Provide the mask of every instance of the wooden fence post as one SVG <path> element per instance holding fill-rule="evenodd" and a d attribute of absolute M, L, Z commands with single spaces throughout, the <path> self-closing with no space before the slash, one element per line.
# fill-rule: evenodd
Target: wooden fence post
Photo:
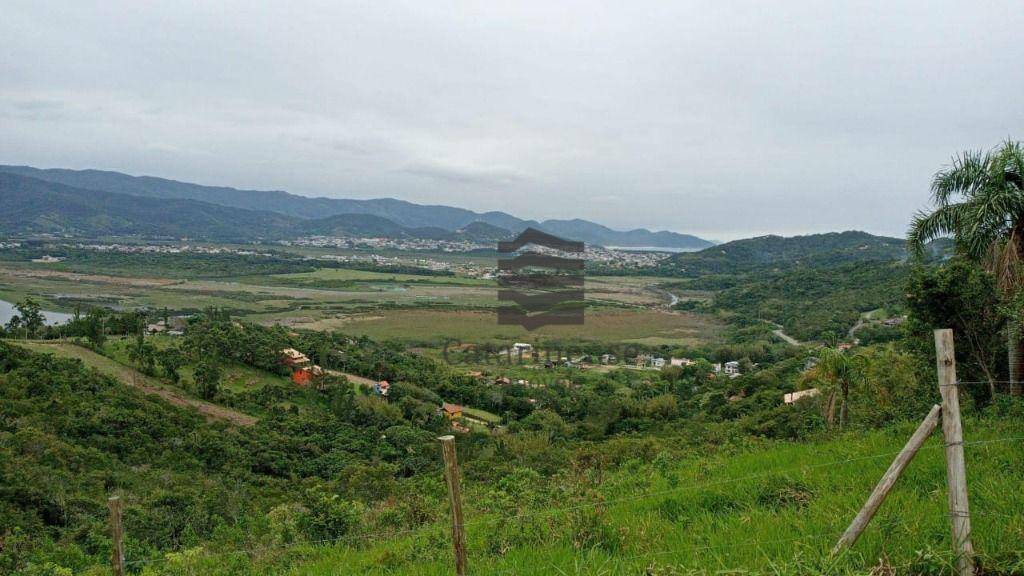
<path fill-rule="evenodd" d="M 455 558 L 456 576 L 465 576 L 467 567 L 467 554 L 461 502 L 460 480 L 455 447 L 455 439 L 453 435 L 447 435 L 438 438 L 441 442 L 445 468 L 445 476 L 449 490 L 452 524 L 452 540 Z"/>
<path fill-rule="evenodd" d="M 936 404 L 922 422 L 887 470 L 862 508 L 832 550 L 833 555 L 848 547 L 852 547 L 873 517 L 909 463 L 938 425 L 941 411 L 941 407 Z"/>
<path fill-rule="evenodd" d="M 111 551 L 111 560 L 112 572 L 114 576 L 124 576 L 125 572 L 125 568 L 121 500 L 119 496 L 113 496 L 108 499 L 108 507 L 110 511 L 110 523 L 112 544 Z"/>
<path fill-rule="evenodd" d="M 949 329 L 940 329 L 934 331 L 937 359 L 938 382 L 942 399 L 942 426 L 945 448 L 947 471 L 948 499 L 953 547 L 957 557 L 957 568 L 959 576 L 974 576 L 974 552 L 971 540 L 971 531 L 965 463 L 963 448 L 963 433 L 960 415 L 953 332 Z"/>

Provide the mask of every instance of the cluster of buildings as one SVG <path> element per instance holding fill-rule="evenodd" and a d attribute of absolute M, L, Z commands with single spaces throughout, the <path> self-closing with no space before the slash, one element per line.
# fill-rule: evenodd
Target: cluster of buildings
<path fill-rule="evenodd" d="M 269 257 L 273 254 L 245 249 L 184 244 L 183 245 L 163 244 L 94 244 L 77 243 L 64 245 L 76 249 L 102 252 L 143 254 L 181 254 L 185 253 L 202 254 L 229 254 L 236 255 Z"/>
<path fill-rule="evenodd" d="M 682 357 L 680 358 L 672 357 L 667 360 L 665 358 L 647 354 L 640 354 L 635 359 L 634 367 L 640 369 L 659 370 L 667 366 L 682 368 L 697 365 L 696 361 L 689 358 Z M 730 378 L 736 378 L 742 375 L 740 369 L 740 365 L 739 361 L 729 361 L 724 363 L 713 363 L 711 366 L 714 374 L 722 374 Z"/>
<path fill-rule="evenodd" d="M 281 245 L 375 251 L 386 250 L 411 251 L 430 251 L 448 253 L 459 253 L 495 249 L 495 243 L 463 240 L 401 239 L 377 237 L 368 238 L 321 236 L 310 236 L 280 242 Z M 497 271 L 495 267 L 482 267 L 471 263 L 456 264 L 428 259 L 414 259 L 379 256 L 373 253 L 365 255 L 334 255 L 317 257 L 339 261 L 368 261 L 383 265 L 390 264 L 413 265 L 435 270 L 447 270 L 464 273 L 468 276 L 489 279 L 496 277 Z M 583 260 L 610 268 L 638 268 L 655 266 L 670 255 L 666 252 L 608 249 L 598 246 L 586 246 Z M 565 255 L 562 252 L 541 246 L 530 245 L 530 251 L 553 255 Z"/>
<path fill-rule="evenodd" d="M 606 365 L 614 365 L 618 363 L 617 355 L 610 353 L 606 353 L 599 355 L 583 354 L 571 357 L 563 356 L 559 353 L 552 357 L 548 356 L 542 365 L 546 368 L 562 367 L 587 369 L 595 364 Z M 625 367 L 640 370 L 660 370 L 668 366 L 682 368 L 696 365 L 698 361 L 684 357 L 674 357 L 666 358 L 652 354 L 641 353 L 626 359 Z M 540 366 L 542 353 L 538 353 L 530 343 L 515 342 L 512 346 L 501 350 L 496 353 L 498 358 L 508 358 L 524 363 L 532 360 L 534 364 Z M 722 374 L 730 378 L 742 376 L 739 361 L 730 361 L 723 363 L 711 364 L 714 374 Z"/>
<path fill-rule="evenodd" d="M 188 321 L 187 317 L 180 316 L 170 317 L 166 319 L 162 319 L 155 323 L 147 324 L 147 332 L 150 334 L 166 334 L 172 336 L 182 336 L 187 326 Z"/>
<path fill-rule="evenodd" d="M 384 256 L 371 253 L 363 254 L 323 255 L 307 258 L 307 260 L 315 260 L 345 263 L 368 264 L 383 267 L 396 266 L 418 268 L 429 271 L 442 272 L 448 272 L 467 277 L 485 279 L 491 279 L 495 278 L 493 268 L 480 266 L 472 262 L 457 263 L 447 262 L 429 258 Z"/>
<path fill-rule="evenodd" d="M 461 267 L 442 261 L 426 258 L 408 258 L 383 256 L 376 254 L 351 254 L 349 255 L 327 255 L 318 257 L 317 260 L 322 260 L 345 263 L 370 264 L 383 267 L 396 266 L 417 268 L 429 271 L 440 272 L 450 272 L 455 273 L 463 271 Z"/>
<path fill-rule="evenodd" d="M 606 268 L 615 268 L 619 269 L 651 267 L 656 265 L 670 256 L 670 252 L 648 251 L 641 251 L 625 249 L 612 249 L 594 245 L 585 245 L 582 259 L 589 263 L 598 264 Z M 548 247 L 530 244 L 528 251 L 552 256 L 566 258 L 580 258 L 579 253 L 570 253 Z"/>
<path fill-rule="evenodd" d="M 599 264 L 609 268 L 639 268 L 655 266 L 670 256 L 670 253 L 653 251 L 630 251 L 626 249 L 608 249 L 598 246 L 586 246 L 584 258 L 589 262 Z"/>
<path fill-rule="evenodd" d="M 293 240 L 281 241 L 281 245 L 330 248 L 381 250 L 381 249 L 396 250 L 451 252 L 465 252 L 484 249 L 494 249 L 494 243 L 483 243 L 465 240 L 443 240 L 407 238 L 365 237 L 310 236 Z"/>

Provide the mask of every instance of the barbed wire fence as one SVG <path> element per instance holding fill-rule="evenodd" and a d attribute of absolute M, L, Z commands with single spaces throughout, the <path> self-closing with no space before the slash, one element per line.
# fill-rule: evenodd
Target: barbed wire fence
<path fill-rule="evenodd" d="M 901 456 L 907 450 L 881 452 L 811 464 L 800 464 L 717 480 L 690 483 L 660 490 L 644 490 L 612 498 L 601 498 L 582 503 L 504 515 L 490 515 L 467 522 L 463 520 L 459 471 L 452 436 L 439 438 L 443 444 L 450 443 L 451 450 L 443 450 L 445 465 L 445 479 L 449 489 L 454 570 L 456 576 L 466 576 L 468 569 L 467 530 L 534 519 L 549 519 L 586 510 L 604 509 L 623 504 L 738 483 L 760 480 L 793 473 L 807 473 L 815 469 L 838 468 L 851 464 Z M 952 350 L 940 350 L 939 388 L 943 395 L 942 415 L 944 436 L 942 442 L 918 446 L 920 451 L 945 450 L 948 464 L 951 452 L 959 452 L 960 470 L 953 466 L 946 466 L 950 493 L 962 491 L 962 501 L 951 499 L 949 511 L 941 514 L 951 522 L 953 544 L 950 558 L 960 576 L 974 576 L 974 552 L 970 542 L 970 516 L 1020 521 L 1022 516 L 989 511 L 968 511 L 966 504 L 966 478 L 963 474 L 963 449 L 1024 442 L 1024 436 L 1009 436 L 964 442 L 962 433 L 949 435 L 945 430 L 952 421 L 960 428 L 959 405 L 951 400 L 958 397 L 960 384 L 989 384 L 989 381 L 960 381 L 955 379 L 955 362 L 947 362 L 944 369 L 941 358 L 952 359 Z M 316 540 L 248 547 L 231 550 L 197 552 L 188 557 L 193 561 L 211 560 L 235 556 L 255 557 L 272 552 L 304 547 L 339 545 L 357 547 L 370 540 L 413 535 L 437 536 L 437 524 L 398 530 L 388 530 Z M 662 550 L 652 550 L 619 557 L 618 564 L 630 564 L 639 560 L 749 547 L 757 547 L 820 540 L 845 535 L 853 526 L 844 530 L 829 530 L 775 539 L 751 539 L 729 544 L 709 544 L 698 546 L 680 546 Z M 119 504 L 111 506 L 112 568 L 115 576 L 123 576 L 127 567 L 140 568 L 168 561 L 178 551 L 147 558 L 125 559 L 123 549 L 123 528 L 121 524 L 119 499 L 115 497 Z M 907 525 L 911 520 L 905 518 L 878 525 L 883 528 Z M 514 568 L 507 571 L 490 571 L 496 576 L 514 573 Z M 841 517 L 851 516 L 858 511 L 842 510 Z M 892 571 L 915 564 L 886 567 Z M 839 554 L 835 549 L 831 557 Z"/>

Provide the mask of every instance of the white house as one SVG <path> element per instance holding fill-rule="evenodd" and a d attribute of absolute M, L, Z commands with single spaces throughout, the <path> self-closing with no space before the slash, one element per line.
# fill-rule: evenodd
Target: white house
<path fill-rule="evenodd" d="M 816 388 L 815 388 L 784 394 L 784 404 L 790 405 L 801 399 L 814 397 L 820 395 L 820 390 Z"/>
<path fill-rule="evenodd" d="M 725 363 L 723 369 L 725 374 L 732 377 L 740 375 L 739 365 L 739 361 L 730 361 Z"/>
<path fill-rule="evenodd" d="M 670 366 L 682 367 L 691 366 L 697 363 L 691 359 L 685 358 L 678 358 L 672 357 L 670 360 Z"/>
<path fill-rule="evenodd" d="M 653 368 L 660 368 L 664 367 L 666 362 L 664 358 L 658 357 L 654 357 L 656 358 L 651 358 L 650 363 Z"/>

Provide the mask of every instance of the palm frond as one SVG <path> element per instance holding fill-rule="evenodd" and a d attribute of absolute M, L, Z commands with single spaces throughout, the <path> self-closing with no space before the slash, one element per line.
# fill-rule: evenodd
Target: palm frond
<path fill-rule="evenodd" d="M 955 196 L 969 196 L 979 188 L 984 185 L 988 178 L 988 168 L 991 163 L 991 154 L 980 151 L 966 151 L 954 158 L 950 167 L 940 171 L 935 175 L 931 186 L 934 203 L 939 206 L 948 205 Z"/>
<path fill-rule="evenodd" d="M 1014 292 L 1024 287 L 1024 182 L 1024 147 L 1019 142 L 1007 141 L 989 152 L 969 151 L 954 157 L 951 165 L 936 174 L 931 187 L 935 209 L 932 213 L 922 212 L 915 215 L 908 233 L 908 248 L 913 255 L 922 256 L 927 241 L 949 234 L 954 238 L 957 251 L 982 264 L 996 275 L 1003 290 Z"/>
<path fill-rule="evenodd" d="M 962 204 L 947 204 L 930 213 L 918 212 L 913 219 L 907 235 L 908 248 L 916 257 L 923 257 L 925 245 L 930 241 L 943 236 L 955 235 L 960 229 L 967 208 Z"/>

